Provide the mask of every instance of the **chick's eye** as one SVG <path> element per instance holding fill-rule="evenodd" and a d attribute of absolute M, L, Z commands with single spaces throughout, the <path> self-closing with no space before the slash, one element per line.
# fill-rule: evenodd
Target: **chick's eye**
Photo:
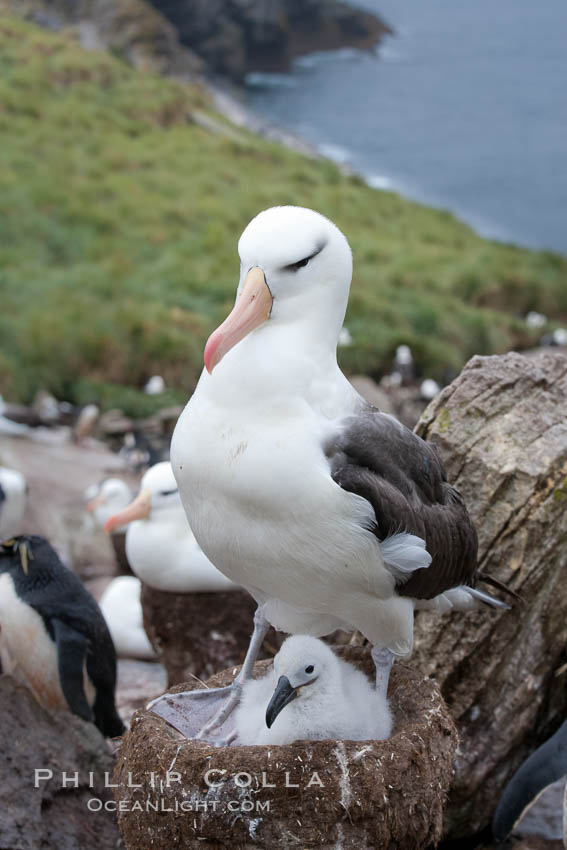
<path fill-rule="evenodd" d="M 303 259 L 293 263 L 289 264 L 284 267 L 286 271 L 297 272 L 301 268 L 306 266 L 310 262 L 311 257 L 307 257 Z"/>
<path fill-rule="evenodd" d="M 310 674 L 314 672 L 314 666 L 312 665 L 310 665 L 305 668 L 305 673 Z"/>
<path fill-rule="evenodd" d="M 174 489 L 165 491 L 161 491 L 161 496 L 169 496 L 174 494 L 178 492 L 177 488 Z"/>

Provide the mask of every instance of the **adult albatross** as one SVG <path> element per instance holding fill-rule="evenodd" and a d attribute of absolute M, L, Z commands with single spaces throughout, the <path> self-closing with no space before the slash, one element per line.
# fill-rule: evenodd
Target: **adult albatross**
<path fill-rule="evenodd" d="M 170 456 L 182 500 L 200 547 L 221 572 L 249 591 L 258 603 L 254 631 L 241 674 L 230 688 L 166 695 L 149 706 L 187 735 L 193 727 L 187 715 L 199 711 L 206 717 L 214 703 L 221 708 L 199 733 L 205 738 L 222 725 L 238 702 L 242 683 L 250 673 L 269 624 L 287 633 L 321 636 L 338 629 L 358 629 L 372 643 L 378 687 L 386 691 L 391 661 L 412 651 L 414 608 L 419 604 L 435 608 L 472 607 L 478 598 L 491 598 L 469 587 L 476 570 L 477 537 L 460 494 L 448 483 L 435 450 L 390 416 L 370 407 L 349 383 L 337 365 L 336 348 L 347 305 L 353 260 L 346 238 L 332 222 L 310 209 L 287 206 L 264 210 L 249 223 L 239 240 L 240 277 L 235 308 L 209 339 L 204 352 L 205 370 L 174 431 Z"/>

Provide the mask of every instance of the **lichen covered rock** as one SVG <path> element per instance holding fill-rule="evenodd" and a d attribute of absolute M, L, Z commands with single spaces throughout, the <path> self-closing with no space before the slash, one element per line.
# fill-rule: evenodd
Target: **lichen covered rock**
<path fill-rule="evenodd" d="M 450 386 L 444 389 L 423 414 L 416 432 L 438 447 L 450 480 L 462 493 L 479 535 L 479 568 L 506 584 L 523 598 L 508 611 L 492 611 L 487 608 L 466 614 L 456 613 L 442 617 L 421 613 L 417 617 L 412 664 L 437 680 L 459 729 L 460 745 L 447 812 L 447 835 L 456 838 L 478 832 L 489 824 L 501 792 L 521 762 L 559 727 L 567 710 L 564 677 L 554 675 L 564 660 L 567 641 L 567 596 L 564 589 L 567 566 L 567 356 L 548 350 L 529 358 L 515 353 L 490 357 L 474 357 Z"/>

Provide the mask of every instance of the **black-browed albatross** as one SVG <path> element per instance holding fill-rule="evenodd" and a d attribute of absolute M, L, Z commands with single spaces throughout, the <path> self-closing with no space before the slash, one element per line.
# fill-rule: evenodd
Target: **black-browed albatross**
<path fill-rule="evenodd" d="M 213 704 L 223 706 L 199 734 L 211 737 L 238 703 L 240 686 L 250 673 L 269 624 L 287 633 L 321 636 L 338 629 L 358 629 L 372 644 L 379 688 L 386 689 L 392 659 L 412 651 L 414 608 L 472 608 L 478 599 L 504 605 L 469 587 L 476 571 L 477 537 L 460 494 L 448 483 L 435 450 L 395 419 L 369 406 L 349 383 L 337 365 L 336 348 L 347 305 L 353 260 L 346 238 L 330 220 L 310 209 L 287 206 L 264 210 L 249 223 L 239 240 L 240 278 L 234 310 L 206 342 L 204 372 L 175 429 L 171 450 L 172 464 L 186 512 L 202 549 L 220 571 L 250 592 L 258 604 L 251 643 L 239 678 L 227 689 L 167 695 L 148 705 L 188 736 L 194 728 L 186 713 L 211 713 Z"/>

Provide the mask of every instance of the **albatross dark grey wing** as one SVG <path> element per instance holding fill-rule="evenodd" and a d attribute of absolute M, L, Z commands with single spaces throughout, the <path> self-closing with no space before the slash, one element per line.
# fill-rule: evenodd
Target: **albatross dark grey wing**
<path fill-rule="evenodd" d="M 408 579 L 399 583 L 396 590 L 399 595 L 420 599 L 430 599 L 453 587 L 472 583 L 477 563 L 477 536 L 460 493 L 447 482 L 445 472 L 435 449 L 392 417 L 370 408 L 360 414 L 346 418 L 335 438 L 324 447 L 330 463 L 332 477 L 339 486 L 366 499 L 373 506 L 375 517 L 374 533 L 380 541 L 403 531 L 423 539 L 432 558 L 431 566 L 413 571 Z"/>

